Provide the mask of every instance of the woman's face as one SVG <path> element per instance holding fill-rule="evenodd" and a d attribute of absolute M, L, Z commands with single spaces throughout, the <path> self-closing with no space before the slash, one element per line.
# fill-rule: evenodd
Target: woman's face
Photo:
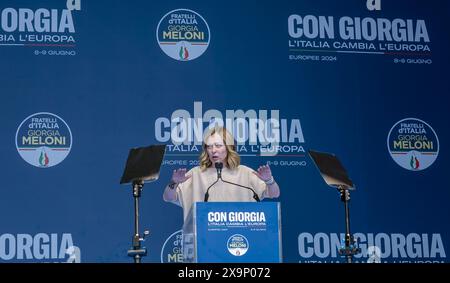
<path fill-rule="evenodd" d="M 226 166 L 227 149 L 224 143 L 222 137 L 218 134 L 216 133 L 206 139 L 206 147 L 209 158 L 212 163 L 213 167 L 215 166 L 215 163 L 222 163 Z"/>

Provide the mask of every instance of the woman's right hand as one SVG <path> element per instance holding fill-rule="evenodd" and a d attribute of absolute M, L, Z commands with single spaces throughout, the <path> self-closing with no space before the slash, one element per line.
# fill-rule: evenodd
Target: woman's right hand
<path fill-rule="evenodd" d="M 191 175 L 187 176 L 186 175 L 187 169 L 185 168 L 180 168 L 182 169 L 177 169 L 173 171 L 172 177 L 171 181 L 175 183 L 182 183 L 191 178 Z"/>

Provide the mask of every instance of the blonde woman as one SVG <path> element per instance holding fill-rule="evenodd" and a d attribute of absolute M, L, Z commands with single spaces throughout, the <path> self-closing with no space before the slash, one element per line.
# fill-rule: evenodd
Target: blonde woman
<path fill-rule="evenodd" d="M 242 202 L 255 201 L 254 191 L 257 195 L 256 199 L 271 198 L 279 197 L 280 193 L 280 189 L 273 177 L 269 166 L 265 165 L 261 166 L 255 171 L 248 167 L 240 164 L 240 158 L 237 152 L 233 136 L 224 128 L 217 127 L 210 130 L 205 136 L 203 144 L 203 150 L 200 156 L 200 165 L 191 169 L 187 172 L 187 168 L 181 168 L 173 171 L 172 177 L 169 183 L 164 190 L 163 198 L 165 201 L 174 203 L 182 207 L 185 221 L 193 202 L 203 202 L 208 188 L 215 182 L 208 192 L 208 201 L 235 202 Z M 221 172 L 222 180 L 217 181 L 218 177 L 216 164 L 223 165 Z M 242 186 L 249 187 L 251 190 L 240 187 Z"/>

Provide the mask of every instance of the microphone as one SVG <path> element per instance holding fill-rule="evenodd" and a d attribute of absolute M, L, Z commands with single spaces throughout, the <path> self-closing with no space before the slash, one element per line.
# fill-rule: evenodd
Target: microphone
<path fill-rule="evenodd" d="M 217 171 L 217 180 L 208 187 L 206 193 L 205 192 L 204 202 L 207 202 L 209 198 L 209 189 L 221 179 L 222 179 L 221 174 L 221 172 L 223 168 L 223 163 L 215 163 L 215 167 Z"/>
<path fill-rule="evenodd" d="M 223 163 L 215 163 L 215 167 L 217 171 L 218 179 L 219 179 L 223 178 L 221 177 L 221 173 L 223 168 Z"/>

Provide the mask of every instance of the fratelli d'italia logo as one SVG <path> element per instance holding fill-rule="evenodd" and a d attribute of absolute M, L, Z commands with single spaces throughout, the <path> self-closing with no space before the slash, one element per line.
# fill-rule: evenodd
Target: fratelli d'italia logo
<path fill-rule="evenodd" d="M 391 156 L 397 164 L 406 169 L 414 171 L 424 170 L 433 164 L 437 157 L 439 152 L 439 142 L 438 137 L 434 130 L 430 125 L 423 121 L 415 118 L 407 118 L 397 122 L 390 130 L 387 140 L 387 145 Z"/>
<path fill-rule="evenodd" d="M 181 61 L 187 61 L 195 59 L 202 55 L 205 52 L 209 45 L 210 39 L 210 31 L 207 23 L 202 16 L 194 11 L 186 9 L 176 9 L 163 16 L 157 27 L 156 34 L 159 45 L 166 55 L 174 59 Z"/>
<path fill-rule="evenodd" d="M 16 133 L 16 147 L 21 157 L 30 164 L 37 167 L 44 168 L 55 166 L 64 160 L 68 155 L 71 149 L 72 143 L 72 135 L 70 129 L 64 120 L 55 114 L 44 112 L 39 112 L 31 115 L 21 122 Z"/>
<path fill-rule="evenodd" d="M 182 230 L 178 230 L 169 236 L 164 243 L 161 250 L 161 263 L 179 263 L 183 262 L 183 256 L 182 245 L 183 237 Z"/>
<path fill-rule="evenodd" d="M 232 255 L 237 256 L 242 256 L 247 252 L 249 248 L 249 244 L 248 241 L 245 236 L 239 234 L 235 234 L 230 237 L 227 242 L 227 246 L 228 250 Z"/>

